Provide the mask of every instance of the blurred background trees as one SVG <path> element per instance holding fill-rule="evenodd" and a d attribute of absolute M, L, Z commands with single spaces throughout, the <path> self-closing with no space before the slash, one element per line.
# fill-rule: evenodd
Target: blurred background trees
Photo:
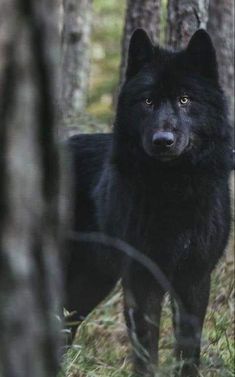
<path fill-rule="evenodd" d="M 146 29 L 154 42 L 177 48 L 185 46 L 193 32 L 199 28 L 207 28 L 214 40 L 220 65 L 221 82 L 229 101 L 231 120 L 234 121 L 233 100 L 234 96 L 233 31 L 233 2 L 229 0 L 224 1 L 206 0 L 194 0 L 190 1 L 182 0 L 148 0 L 144 1 L 136 0 L 130 0 L 117 2 L 113 0 L 92 0 L 83 0 L 81 7 L 77 1 L 77 11 L 83 20 L 82 26 L 83 32 L 90 33 L 89 23 L 92 22 L 90 48 L 88 38 L 86 47 L 81 39 L 74 44 L 70 41 L 67 46 L 72 51 L 67 65 L 66 60 L 66 54 L 63 52 L 64 92 L 72 86 L 66 84 L 69 75 L 66 71 L 66 65 L 72 66 L 71 60 L 77 61 L 77 69 L 75 69 L 76 64 L 72 65 L 74 71 L 70 77 L 76 82 L 75 76 L 84 75 L 89 85 L 83 86 L 83 98 L 79 105 L 80 126 L 89 131 L 110 129 L 113 119 L 114 106 L 113 97 L 124 76 L 127 50 L 130 36 L 135 28 L 142 27 Z M 91 63 L 89 66 L 87 55 L 89 50 L 91 54 Z M 87 63 L 80 66 L 78 60 L 78 50 L 79 52 L 79 60 Z M 70 30 L 75 22 L 70 20 Z M 66 8 L 71 0 L 65 0 Z M 76 115 L 72 126 L 76 127 Z M 84 11 L 84 5 L 90 3 Z M 70 109 L 73 106 L 71 100 Z M 81 111 L 83 115 L 81 121 Z M 87 102 L 83 99 L 87 98 Z"/>
<path fill-rule="evenodd" d="M 66 121 L 69 123 L 73 122 L 73 118 L 79 119 L 85 110 L 87 100 L 90 68 L 90 43 L 92 14 L 91 13 L 92 0 L 63 0 L 63 18 L 62 41 L 62 98 L 61 102 L 63 114 L 66 114 Z"/>

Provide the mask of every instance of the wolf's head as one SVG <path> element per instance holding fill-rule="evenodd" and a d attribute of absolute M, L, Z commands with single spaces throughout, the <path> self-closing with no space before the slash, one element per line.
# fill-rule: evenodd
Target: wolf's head
<path fill-rule="evenodd" d="M 152 45 L 151 41 L 145 31 L 137 28 L 130 41 L 126 78 L 119 97 L 118 108 L 115 129 L 119 145 L 123 154 L 126 147 L 133 152 L 146 158 L 166 163 L 182 159 L 196 162 L 205 158 L 209 159 L 218 146 L 226 144 L 229 138 L 229 127 L 227 123 L 227 114 L 223 95 L 218 80 L 216 53 L 209 35 L 203 30 L 198 30 L 192 37 L 188 45 L 184 50 L 176 52 L 169 51 Z"/>

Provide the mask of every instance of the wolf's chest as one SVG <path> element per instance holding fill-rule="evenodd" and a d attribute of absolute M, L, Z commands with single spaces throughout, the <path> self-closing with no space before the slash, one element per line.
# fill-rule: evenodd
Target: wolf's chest
<path fill-rule="evenodd" d="M 106 202 L 105 209 L 102 205 L 101 211 L 103 220 L 101 229 L 111 235 L 126 241 L 140 251 L 160 260 L 169 261 L 179 257 L 187 259 L 191 255 L 201 253 L 202 257 L 209 253 L 214 253 L 213 249 L 220 249 L 226 233 L 223 224 L 228 220 L 224 219 L 226 215 L 227 200 L 220 192 L 220 187 L 216 186 L 205 177 L 192 177 L 184 175 L 167 176 L 158 177 L 157 182 L 135 181 L 115 175 L 115 179 L 112 179 L 110 185 L 105 185 L 106 191 L 102 203 Z"/>

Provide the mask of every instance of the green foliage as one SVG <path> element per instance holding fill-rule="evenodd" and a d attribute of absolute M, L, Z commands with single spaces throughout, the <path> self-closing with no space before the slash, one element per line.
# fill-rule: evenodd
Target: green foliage
<path fill-rule="evenodd" d="M 121 48 L 121 40 L 123 28 L 125 5 L 125 1 L 123 0 L 118 1 L 112 0 L 94 0 L 93 7 L 94 11 L 93 18 L 92 51 L 92 55 L 90 83 L 88 102 L 87 111 L 99 122 L 111 125 L 113 117 L 113 96 L 118 85 L 119 79 L 120 52 Z"/>

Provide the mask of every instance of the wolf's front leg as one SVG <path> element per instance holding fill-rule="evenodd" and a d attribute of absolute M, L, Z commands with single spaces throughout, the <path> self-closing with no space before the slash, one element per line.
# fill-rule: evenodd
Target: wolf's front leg
<path fill-rule="evenodd" d="M 210 289 L 210 275 L 208 275 L 200 282 L 192 283 L 183 281 L 182 277 L 177 280 L 174 287 L 177 293 L 180 302 L 173 304 L 174 321 L 175 335 L 176 339 L 175 354 L 180 366 L 177 369 L 176 376 L 187 377 L 194 377 L 198 376 L 198 369 L 200 358 L 201 335 L 209 297 Z"/>
<path fill-rule="evenodd" d="M 124 291 L 124 312 L 130 339 L 133 347 L 134 371 L 138 376 L 153 377 L 156 370 L 158 359 L 158 345 L 159 329 L 161 310 L 161 306 L 164 293 L 160 288 L 157 283 L 144 272 L 136 274 L 132 273 L 123 283 Z"/>

